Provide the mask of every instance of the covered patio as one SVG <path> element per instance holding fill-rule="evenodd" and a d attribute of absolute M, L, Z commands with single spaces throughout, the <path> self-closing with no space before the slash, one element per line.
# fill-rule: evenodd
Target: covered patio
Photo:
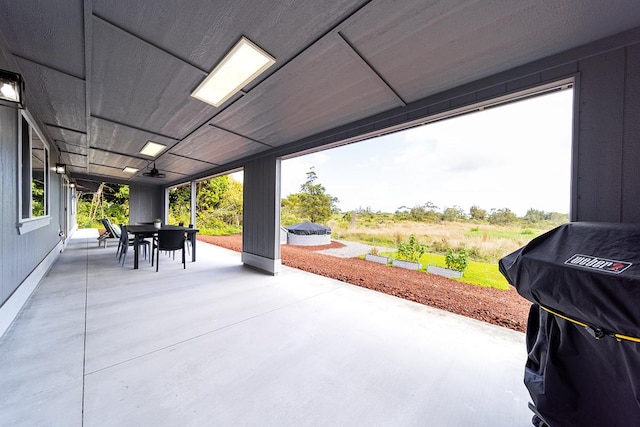
<path fill-rule="evenodd" d="M 532 415 L 527 408 L 528 394 L 521 380 L 526 355 L 523 334 L 287 267 L 278 276 L 266 275 L 242 265 L 240 254 L 203 243 L 198 245 L 198 262 L 187 264 L 186 272 L 178 260 L 163 259 L 158 273 L 142 260 L 140 270 L 133 271 L 131 257 L 122 268 L 115 259 L 115 247 L 98 248 L 96 230 L 78 230 L 0 342 L 0 390 L 5 390 L 0 401 L 1 425 L 62 425 L 66 426 L 129 425 L 173 426 L 178 425 L 341 426 L 462 426 L 528 426 Z"/>

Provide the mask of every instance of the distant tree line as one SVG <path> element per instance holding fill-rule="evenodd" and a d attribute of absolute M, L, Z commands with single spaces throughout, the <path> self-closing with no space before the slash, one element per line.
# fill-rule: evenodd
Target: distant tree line
<path fill-rule="evenodd" d="M 464 222 L 487 223 L 496 225 L 533 224 L 560 224 L 568 222 L 568 214 L 553 212 L 547 212 L 530 208 L 523 217 L 519 217 L 508 208 L 492 209 L 488 211 L 476 205 L 470 207 L 468 213 L 458 206 L 448 207 L 441 209 L 433 203 L 429 202 L 412 207 L 403 206 L 397 209 L 395 213 L 374 212 L 369 208 L 342 213 L 337 207 L 338 199 L 328 194 L 324 186 L 319 183 L 317 175 L 313 167 L 307 172 L 307 178 L 300 188 L 300 192 L 292 194 L 283 199 L 281 203 L 281 221 L 285 226 L 306 220 L 318 223 L 325 223 L 335 215 L 340 215 L 339 219 L 355 224 L 357 219 L 366 222 L 367 217 L 370 221 L 388 219 L 395 221 L 440 222 Z"/>
<path fill-rule="evenodd" d="M 527 224 L 534 225 L 554 225 L 569 222 L 568 213 L 548 212 L 531 208 L 520 218 L 508 208 L 493 209 L 487 210 L 474 205 L 466 212 L 458 206 L 440 208 L 430 201 L 413 207 L 402 206 L 393 213 L 374 212 L 371 208 L 360 208 L 343 214 L 337 207 L 338 199 L 330 195 L 319 181 L 313 166 L 306 174 L 306 181 L 301 185 L 298 193 L 291 194 L 281 200 L 281 224 L 289 225 L 306 220 L 317 223 L 325 224 L 332 218 L 355 225 L 356 220 L 360 223 L 375 223 L 385 220 L 427 222 L 468 222 L 501 225 Z M 208 234 L 227 234 L 240 232 L 242 227 L 243 201 L 243 185 L 230 176 L 226 175 L 198 182 L 196 186 L 196 226 Z M 83 194 L 78 192 L 78 226 L 83 227 L 100 227 L 100 219 L 106 217 L 115 223 L 128 223 L 129 209 L 129 186 L 103 183 L 96 193 Z M 169 224 L 190 223 L 190 184 L 170 189 L 169 194 Z"/>
<path fill-rule="evenodd" d="M 403 206 L 397 209 L 395 213 L 391 215 L 393 220 L 401 220 L 433 223 L 446 221 L 451 222 L 464 222 L 487 223 L 495 225 L 538 224 L 561 224 L 569 221 L 568 213 L 548 212 L 531 208 L 521 218 L 508 208 L 492 209 L 488 211 L 476 205 L 470 207 L 468 213 L 458 206 L 448 207 L 441 210 L 432 201 L 427 203 L 410 208 Z M 388 215 L 381 212 L 374 212 L 369 208 L 364 209 L 360 208 L 342 215 L 344 220 L 353 221 L 353 215 L 360 217 Z"/>

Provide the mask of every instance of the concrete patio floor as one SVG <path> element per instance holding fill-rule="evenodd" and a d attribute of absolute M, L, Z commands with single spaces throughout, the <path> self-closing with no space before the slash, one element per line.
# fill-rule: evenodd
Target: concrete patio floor
<path fill-rule="evenodd" d="M 275 278 L 242 266 L 239 253 L 198 242 L 198 262 L 188 262 L 186 272 L 179 261 L 161 256 L 160 272 L 141 259 L 141 269 L 133 270 L 132 251 L 123 268 L 115 259 L 116 244 L 98 248 L 96 230 L 79 230 L 0 342 L 0 426 L 466 426 L 531 426 L 527 392 L 522 381 L 526 353 L 523 334 L 287 267 Z"/>

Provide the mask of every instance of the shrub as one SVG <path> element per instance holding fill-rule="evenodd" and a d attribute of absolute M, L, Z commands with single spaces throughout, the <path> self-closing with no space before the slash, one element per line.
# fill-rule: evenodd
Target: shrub
<path fill-rule="evenodd" d="M 395 232 L 394 235 L 395 244 L 398 245 L 402 243 L 402 236 L 399 232 Z"/>
<path fill-rule="evenodd" d="M 483 258 L 483 254 L 482 250 L 479 246 L 475 245 L 474 245 L 467 251 L 467 255 L 470 257 L 479 259 Z"/>
<path fill-rule="evenodd" d="M 434 240 L 432 245 L 435 252 L 442 253 L 444 253 L 451 248 L 448 240 L 446 238 L 442 238 L 440 241 Z"/>
<path fill-rule="evenodd" d="M 414 234 L 410 234 L 408 243 L 402 242 L 398 243 L 398 258 L 402 260 L 417 262 L 419 261 L 421 256 L 425 253 L 426 248 L 424 244 L 418 242 Z"/>
<path fill-rule="evenodd" d="M 369 252 L 370 256 L 371 255 L 377 256 L 379 253 L 379 251 L 377 247 L 372 247 Z"/>
<path fill-rule="evenodd" d="M 445 259 L 445 264 L 448 269 L 464 272 L 464 271 L 468 265 L 468 254 L 466 250 L 462 249 L 456 253 L 451 249 L 449 249 L 446 254 Z"/>

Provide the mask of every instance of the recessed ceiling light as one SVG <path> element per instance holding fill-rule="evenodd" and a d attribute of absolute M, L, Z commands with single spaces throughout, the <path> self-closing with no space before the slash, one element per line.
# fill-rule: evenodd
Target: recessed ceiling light
<path fill-rule="evenodd" d="M 148 141 L 145 145 L 140 152 L 142 154 L 147 156 L 154 157 L 164 150 L 168 146 L 150 141 Z"/>
<path fill-rule="evenodd" d="M 123 170 L 123 172 L 133 174 L 137 172 L 138 172 L 139 169 L 126 166 Z"/>
<path fill-rule="evenodd" d="M 265 70 L 276 62 L 274 58 L 244 36 L 239 41 L 196 89 L 191 96 L 218 107 Z"/>

